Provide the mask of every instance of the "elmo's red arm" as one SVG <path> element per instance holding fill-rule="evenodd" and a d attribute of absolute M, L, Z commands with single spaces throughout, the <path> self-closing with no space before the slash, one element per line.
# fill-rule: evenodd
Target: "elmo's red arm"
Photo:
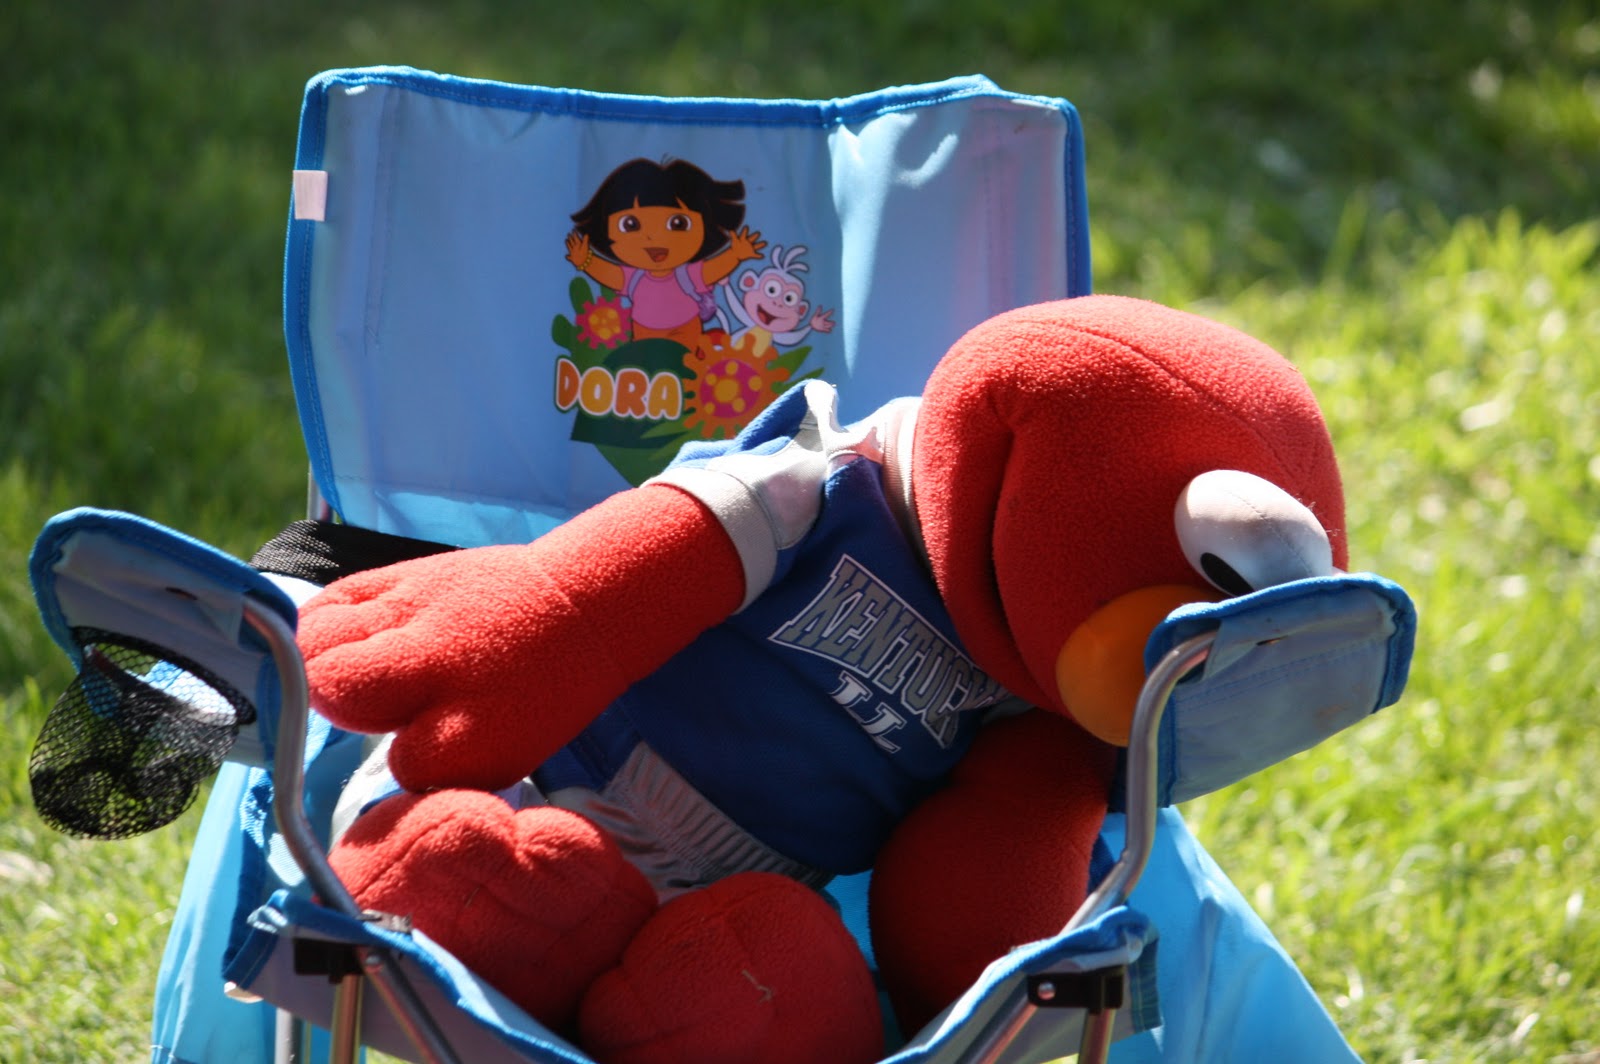
<path fill-rule="evenodd" d="M 472 549 L 419 559 L 339 580 L 304 607 L 297 637 L 306 659 L 314 705 L 335 724 L 361 732 L 397 731 L 389 762 L 397 779 L 411 791 L 458 785 L 497 790 L 528 773 L 573 738 L 622 692 L 738 608 L 744 592 L 743 566 L 721 523 L 700 502 L 672 487 L 653 485 L 617 494 L 530 544 Z"/>

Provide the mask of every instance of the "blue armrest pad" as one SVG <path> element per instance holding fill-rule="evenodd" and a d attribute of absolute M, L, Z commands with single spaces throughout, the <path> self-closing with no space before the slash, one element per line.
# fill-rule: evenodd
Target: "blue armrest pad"
<path fill-rule="evenodd" d="M 1163 805 L 1181 802 L 1226 786 L 1311 747 L 1395 701 L 1405 688 L 1414 642 L 1417 611 L 1401 586 L 1374 574 L 1358 573 L 1297 581 L 1217 603 L 1194 604 L 1175 611 L 1151 635 L 1145 652 L 1148 669 L 1176 646 L 1201 633 L 1216 630 L 1216 640 L 1205 663 L 1177 686 L 1161 723 L 1158 798 Z"/>
<path fill-rule="evenodd" d="M 149 644 L 173 665 L 160 667 L 175 682 L 182 678 L 185 661 L 226 682 L 251 702 L 262 725 L 260 738 L 265 756 L 269 756 L 279 697 L 276 671 L 265 644 L 243 618 L 245 598 L 267 606 L 293 628 L 298 617 L 294 603 L 278 586 L 246 563 L 196 539 L 136 515 L 81 507 L 61 514 L 46 523 L 31 554 L 30 573 L 36 601 L 47 630 L 80 670 L 83 666 L 82 631 L 108 633 Z M 156 671 L 145 679 L 155 682 L 163 673 Z"/>

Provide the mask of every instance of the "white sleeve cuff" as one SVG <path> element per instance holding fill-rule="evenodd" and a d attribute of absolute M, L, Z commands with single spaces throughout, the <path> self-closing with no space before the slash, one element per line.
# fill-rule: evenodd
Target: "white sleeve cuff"
<path fill-rule="evenodd" d="M 647 482 L 670 485 L 695 497 L 711 510 L 731 538 L 743 564 L 746 581 L 742 610 L 768 589 L 775 577 L 780 552 L 798 544 L 813 528 L 820 515 L 829 467 L 830 441 L 841 434 L 833 415 L 834 393 L 830 387 L 813 380 L 805 385 L 808 408 L 790 438 L 775 451 L 746 450 L 723 453 L 698 464 L 673 465 Z"/>
<path fill-rule="evenodd" d="M 755 491 L 732 474 L 709 468 L 684 467 L 668 470 L 651 479 L 650 483 L 669 485 L 687 493 L 706 505 L 713 513 L 731 538 L 743 565 L 746 589 L 739 609 L 746 607 L 769 587 L 776 570 L 778 546 L 773 528 Z"/>

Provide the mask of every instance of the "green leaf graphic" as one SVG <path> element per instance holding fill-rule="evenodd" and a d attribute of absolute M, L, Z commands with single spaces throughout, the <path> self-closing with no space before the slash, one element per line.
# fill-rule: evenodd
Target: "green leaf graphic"
<path fill-rule="evenodd" d="M 589 282 L 582 274 L 573 279 L 569 286 L 569 296 L 574 314 L 581 313 L 584 305 L 594 299 L 593 291 Z"/>
<path fill-rule="evenodd" d="M 575 350 L 577 343 L 577 329 L 571 320 L 558 315 L 553 319 L 551 327 L 551 338 L 555 344 L 575 354 Z"/>

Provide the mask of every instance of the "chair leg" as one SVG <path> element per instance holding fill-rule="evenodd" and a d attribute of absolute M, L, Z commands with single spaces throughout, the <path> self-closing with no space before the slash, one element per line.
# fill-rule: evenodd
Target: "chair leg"
<path fill-rule="evenodd" d="M 1098 1011 L 1092 1011 L 1085 1017 L 1083 1035 L 1077 1060 L 1079 1064 L 1104 1064 L 1108 1057 L 1114 1029 L 1116 1013 L 1116 1008 L 1106 1008 Z"/>
<path fill-rule="evenodd" d="M 302 1019 L 282 1009 L 277 1009 L 274 1032 L 274 1064 L 306 1064 L 305 1044 L 306 1027 Z"/>
<path fill-rule="evenodd" d="M 358 973 L 344 975 L 335 991 L 334 1006 L 330 1035 L 329 1064 L 355 1064 L 359 1047 L 359 1037 L 364 991 L 364 977 Z"/>

